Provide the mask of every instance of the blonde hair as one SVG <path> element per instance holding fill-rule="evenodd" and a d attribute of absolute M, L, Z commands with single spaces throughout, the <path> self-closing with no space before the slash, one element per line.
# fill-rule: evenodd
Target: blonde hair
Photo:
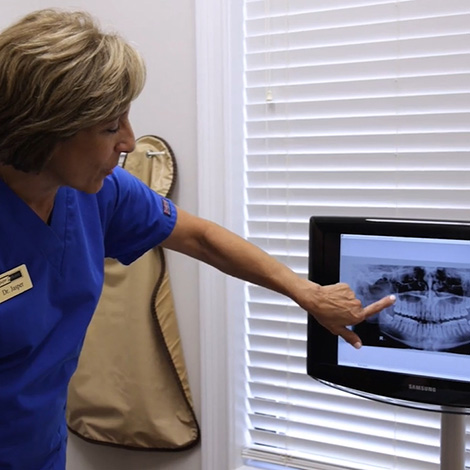
<path fill-rule="evenodd" d="M 70 12 L 53 9 L 46 9 L 31 13 L 0 33 L 0 164 L 7 164 L 26 172 L 41 172 L 57 142 L 69 138 L 80 130 L 105 121 L 114 119 L 125 111 L 142 90 L 145 80 L 145 65 L 139 53 L 117 33 L 103 33 L 93 18 L 86 12 Z"/>

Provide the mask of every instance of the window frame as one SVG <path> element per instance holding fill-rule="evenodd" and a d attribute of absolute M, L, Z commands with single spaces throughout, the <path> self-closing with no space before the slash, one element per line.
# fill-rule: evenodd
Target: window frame
<path fill-rule="evenodd" d="M 197 103 L 198 215 L 218 223 L 243 236 L 243 165 L 240 158 L 243 154 L 243 87 L 241 81 L 231 79 L 243 72 L 243 2 L 232 2 L 228 0 L 198 0 L 195 4 L 196 40 Z M 228 277 L 201 263 L 199 269 L 201 368 L 201 468 L 208 470 L 256 470 L 252 467 L 244 466 L 242 459 L 244 414 L 239 412 L 245 401 L 244 393 L 238 393 L 245 390 L 243 354 L 236 353 L 244 350 L 244 320 L 237 312 L 243 311 L 244 283 Z M 237 108 L 232 107 L 236 98 L 241 105 Z"/>

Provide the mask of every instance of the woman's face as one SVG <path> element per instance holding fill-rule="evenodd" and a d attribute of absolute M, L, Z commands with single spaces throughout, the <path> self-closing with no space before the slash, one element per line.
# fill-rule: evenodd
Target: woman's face
<path fill-rule="evenodd" d="M 101 189 L 105 177 L 111 174 L 113 169 L 118 163 L 120 154 L 131 152 L 135 146 L 135 137 L 129 119 L 129 109 L 115 120 L 95 125 L 80 131 L 72 137 L 60 143 L 56 146 L 48 163 L 41 173 L 47 176 L 55 184 L 62 186 L 68 186 L 87 193 L 96 193 Z"/>

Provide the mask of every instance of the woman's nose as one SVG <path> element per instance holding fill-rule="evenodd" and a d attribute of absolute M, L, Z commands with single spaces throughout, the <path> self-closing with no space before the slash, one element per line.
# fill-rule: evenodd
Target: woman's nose
<path fill-rule="evenodd" d="M 122 124 L 119 134 L 118 150 L 122 153 L 129 153 L 133 151 L 135 147 L 135 136 L 131 125 L 128 121 Z"/>

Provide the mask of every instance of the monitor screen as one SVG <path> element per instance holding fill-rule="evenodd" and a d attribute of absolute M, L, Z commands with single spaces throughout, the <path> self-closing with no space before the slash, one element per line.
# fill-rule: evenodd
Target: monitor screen
<path fill-rule="evenodd" d="M 363 346 L 358 350 L 330 333 L 310 317 L 308 336 L 308 374 L 328 384 L 379 400 L 427 409 L 466 412 L 470 407 L 470 223 L 410 220 L 340 218 L 312 218 L 310 234 L 309 279 L 323 285 L 340 282 L 349 284 L 363 304 L 367 305 L 389 294 L 395 294 L 397 299 L 395 304 L 356 326 L 352 327 L 362 339 Z"/>

